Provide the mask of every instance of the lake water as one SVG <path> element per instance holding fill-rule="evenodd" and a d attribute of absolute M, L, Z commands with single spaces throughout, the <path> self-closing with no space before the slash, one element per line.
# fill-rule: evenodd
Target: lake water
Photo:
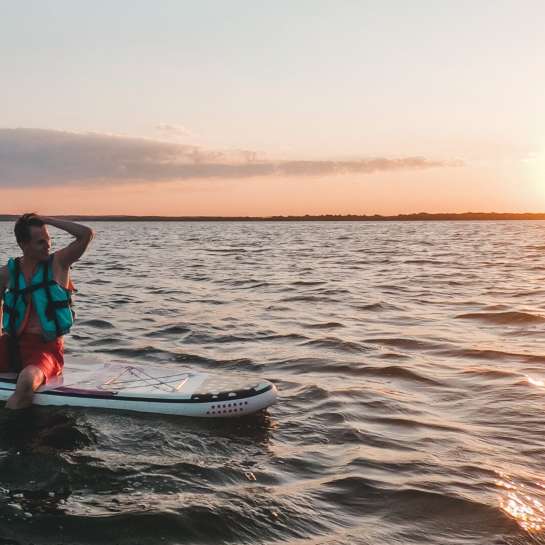
<path fill-rule="evenodd" d="M 14 415 L 0 408 L 0 543 L 140 544 L 229 543 L 316 545 L 367 544 L 489 544 L 538 542 L 545 527 L 545 222 L 420 222 L 196 223 L 95 223 L 97 235 L 88 253 L 74 267 L 78 321 L 67 341 L 67 361 L 117 361 L 174 365 L 199 371 L 252 375 L 276 382 L 280 400 L 264 414 L 252 418 L 214 421 L 83 409 L 39 408 Z M 1 260 L 17 253 L 10 223 L 0 223 Z M 56 248 L 70 239 L 51 228 Z"/>

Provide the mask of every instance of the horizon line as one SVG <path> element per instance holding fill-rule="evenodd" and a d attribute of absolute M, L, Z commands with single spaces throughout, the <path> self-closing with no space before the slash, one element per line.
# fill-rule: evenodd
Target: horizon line
<path fill-rule="evenodd" d="M 367 214 L 322 214 L 255 216 L 219 216 L 215 215 L 183 216 L 113 214 L 69 214 L 51 215 L 55 217 L 75 221 L 174 221 L 180 222 L 203 221 L 454 221 L 468 221 L 477 220 L 481 221 L 506 220 L 545 220 L 545 212 L 524 212 L 520 213 L 508 212 L 487 212 L 439 213 L 420 212 L 414 213 L 393 215 Z M 22 214 L 0 214 L 0 222 L 14 221 Z"/>

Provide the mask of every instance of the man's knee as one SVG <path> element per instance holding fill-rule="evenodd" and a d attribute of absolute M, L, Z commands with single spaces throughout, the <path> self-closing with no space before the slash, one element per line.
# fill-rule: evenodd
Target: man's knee
<path fill-rule="evenodd" d="M 45 380 L 44 374 L 42 370 L 35 366 L 29 366 L 24 368 L 19 375 L 16 386 L 16 390 L 27 391 L 33 392 L 39 388 L 43 384 Z"/>
<path fill-rule="evenodd" d="M 9 409 L 20 409 L 28 407 L 32 402 L 32 394 L 45 382 L 45 375 L 38 367 L 32 366 L 28 366 L 20 373 L 18 377 L 14 394 L 7 400 L 5 407 Z"/>

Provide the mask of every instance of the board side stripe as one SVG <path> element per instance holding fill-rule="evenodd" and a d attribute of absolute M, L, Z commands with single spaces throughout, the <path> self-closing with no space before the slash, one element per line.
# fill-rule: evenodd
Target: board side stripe
<path fill-rule="evenodd" d="M 48 391 L 39 392 L 35 395 L 46 396 L 58 396 L 72 398 L 99 399 L 103 400 L 114 401 L 145 402 L 159 403 L 198 404 L 221 403 L 245 399 L 258 396 L 272 389 L 273 385 L 270 382 L 266 387 L 258 391 L 241 393 L 228 399 L 220 399 L 214 400 L 209 398 L 205 399 L 155 398 L 121 396 L 113 395 L 109 397 L 103 395 L 62 392 L 56 392 L 52 390 Z M 0 387 L 0 390 L 7 391 L 15 391 L 11 388 Z"/>

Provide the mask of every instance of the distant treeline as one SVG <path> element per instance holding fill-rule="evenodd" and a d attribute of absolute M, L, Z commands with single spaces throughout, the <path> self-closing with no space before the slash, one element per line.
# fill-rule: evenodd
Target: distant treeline
<path fill-rule="evenodd" d="M 104 216 L 94 215 L 63 215 L 57 217 L 75 221 L 114 221 L 118 222 L 159 221 L 183 222 L 210 221 L 295 221 L 463 221 L 520 220 L 545 220 L 545 213 L 506 213 L 484 212 L 450 213 L 423 213 L 401 214 L 393 216 L 371 215 L 331 215 L 277 216 L 263 217 L 241 216 L 147 216 L 113 215 Z M 0 215 L 0 221 L 15 221 L 19 215 Z"/>

